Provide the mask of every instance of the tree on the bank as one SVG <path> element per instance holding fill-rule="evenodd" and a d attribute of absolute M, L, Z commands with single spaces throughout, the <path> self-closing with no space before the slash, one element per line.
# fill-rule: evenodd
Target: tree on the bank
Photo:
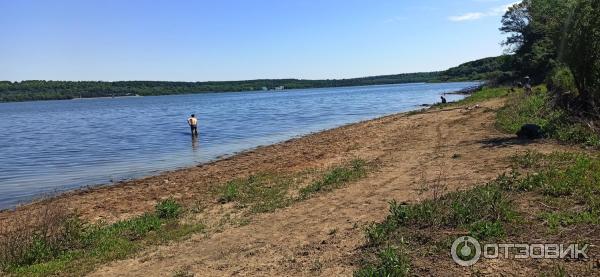
<path fill-rule="evenodd" d="M 525 0 L 510 7 L 503 17 L 501 31 L 509 35 L 504 44 L 508 49 L 516 54 L 515 63 L 521 76 L 530 75 L 535 83 L 546 81 L 557 95 L 568 97 L 565 105 L 574 104 L 588 116 L 599 117 L 600 91 L 600 0 Z"/>
<path fill-rule="evenodd" d="M 572 15 L 567 23 L 564 41 L 565 41 L 563 51 L 561 58 L 568 66 L 574 77 L 574 81 L 580 98 L 585 101 L 586 107 L 595 117 L 600 117 L 600 0 L 580 0 L 575 7 Z"/>

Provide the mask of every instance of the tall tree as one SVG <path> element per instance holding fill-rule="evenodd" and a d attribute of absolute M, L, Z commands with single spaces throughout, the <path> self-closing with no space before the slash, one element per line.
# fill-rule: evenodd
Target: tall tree
<path fill-rule="evenodd" d="M 528 75 L 532 77 L 535 82 L 542 82 L 555 66 L 557 61 L 558 51 L 561 47 L 561 42 L 563 38 L 565 18 L 568 17 L 575 0 L 525 0 L 510 7 L 503 17 L 501 31 L 509 35 L 503 44 L 509 47 L 509 51 L 516 53 L 517 57 L 517 65 L 521 75 Z"/>
<path fill-rule="evenodd" d="M 600 21 L 600 0 L 579 0 L 577 4 L 573 10 L 573 14 L 567 19 L 564 51 L 561 55 L 562 58 L 572 71 L 575 78 L 575 83 L 588 109 L 594 112 L 596 117 L 600 117 Z"/>

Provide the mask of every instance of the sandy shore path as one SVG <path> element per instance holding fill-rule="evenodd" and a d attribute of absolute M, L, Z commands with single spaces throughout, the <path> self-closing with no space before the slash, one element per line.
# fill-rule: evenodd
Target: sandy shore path
<path fill-rule="evenodd" d="M 351 275 L 355 267 L 355 256 L 364 241 L 364 226 L 370 222 L 382 220 L 387 212 L 389 200 L 412 202 L 421 200 L 432 192 L 423 194 L 424 185 L 438 179 L 450 190 L 462 189 L 491 180 L 500 173 L 508 170 L 510 156 L 530 148 L 547 153 L 562 147 L 550 142 L 522 143 L 494 129 L 494 110 L 501 106 L 502 99 L 481 103 L 478 109 L 450 108 L 409 115 L 396 115 L 351 125 L 279 144 L 261 148 L 224 160 L 194 168 L 169 173 L 87 193 L 76 193 L 61 200 L 79 206 L 79 210 L 90 219 L 104 218 L 109 219 L 126 217 L 150 209 L 157 199 L 175 195 L 184 201 L 198 200 L 211 184 L 265 170 L 278 171 L 297 171 L 306 168 L 323 167 L 356 157 L 377 162 L 379 167 L 367 177 L 342 188 L 292 205 L 274 212 L 252 216 L 247 224 L 228 228 L 209 234 L 198 234 L 185 241 L 154 247 L 133 258 L 108 264 L 94 272 L 92 276 L 169 276 L 182 270 L 201 276 L 256 275 L 284 276 L 333 275 Z M 205 199 L 212 206 L 220 205 L 213 199 Z"/>

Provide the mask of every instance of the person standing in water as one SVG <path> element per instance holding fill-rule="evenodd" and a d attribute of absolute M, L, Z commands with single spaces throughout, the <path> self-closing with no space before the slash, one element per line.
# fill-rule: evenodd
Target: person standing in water
<path fill-rule="evenodd" d="M 193 136 L 197 136 L 198 135 L 197 126 L 197 119 L 193 113 L 187 121 L 191 129 L 191 133 Z"/>

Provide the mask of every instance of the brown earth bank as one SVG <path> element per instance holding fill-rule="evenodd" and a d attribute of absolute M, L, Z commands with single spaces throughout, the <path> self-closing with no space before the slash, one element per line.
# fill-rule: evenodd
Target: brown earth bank
<path fill-rule="evenodd" d="M 525 142 L 495 130 L 495 111 L 503 105 L 502 98 L 480 103 L 478 107 L 458 107 L 389 116 L 325 131 L 274 145 L 262 147 L 221 160 L 191 168 L 169 172 L 157 176 L 120 183 L 116 185 L 71 192 L 56 198 L 0 213 L 0 223 L 5 222 L 16 215 L 42 209 L 47 202 L 60 203 L 86 220 L 114 222 L 150 211 L 159 200 L 172 197 L 183 203 L 186 208 L 201 210 L 195 217 L 207 222 L 207 232 L 197 234 L 186 240 L 149 248 L 132 258 L 105 265 L 91 274 L 99 276 L 168 276 L 180 272 L 193 273 L 197 276 L 248 275 L 290 276 L 295 275 L 351 275 L 358 265 L 356 256 L 365 242 L 364 227 L 371 222 L 383 220 L 387 214 L 389 201 L 394 199 L 400 202 L 417 202 L 431 195 L 423 190 L 424 185 L 435 180 L 442 180 L 449 191 L 465 189 L 490 180 L 510 169 L 510 156 L 530 150 L 535 150 L 543 153 L 573 149 L 550 141 Z M 262 172 L 289 174 L 341 164 L 357 157 L 377 166 L 366 177 L 340 188 L 268 213 L 257 214 L 239 213 L 233 205 L 219 203 L 215 196 L 215 188 L 231 180 Z"/>

